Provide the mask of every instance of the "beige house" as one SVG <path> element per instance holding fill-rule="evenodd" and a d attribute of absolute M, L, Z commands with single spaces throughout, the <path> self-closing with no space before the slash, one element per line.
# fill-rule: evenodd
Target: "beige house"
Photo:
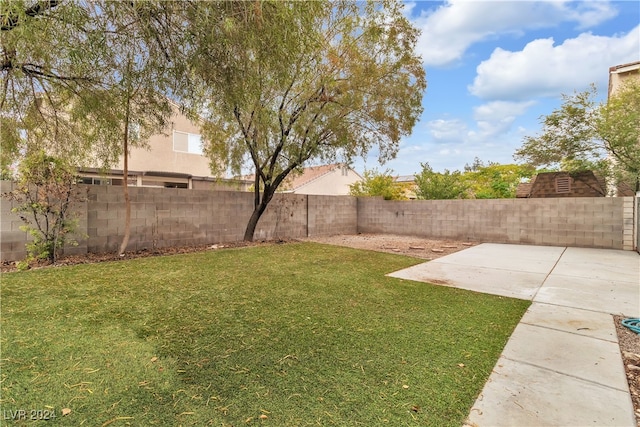
<path fill-rule="evenodd" d="M 636 62 L 614 66 L 609 68 L 609 76 L 608 97 L 610 98 L 618 89 L 622 83 L 628 79 L 640 79 L 640 61 L 636 61 Z"/>
<path fill-rule="evenodd" d="M 212 177 L 209 165 L 209 159 L 203 154 L 202 141 L 198 124 L 193 122 L 179 111 L 178 105 L 173 105 L 173 112 L 168 127 L 154 135 L 148 140 L 148 148 L 133 147 L 130 152 L 129 163 L 128 182 L 130 186 L 162 187 L 200 189 L 233 190 L 245 190 L 248 185 L 244 182 L 226 179 L 217 179 Z M 123 159 L 121 158 L 117 166 L 106 173 L 95 168 L 84 168 L 79 173 L 86 184 L 94 184 L 121 185 L 123 178 Z"/>
<path fill-rule="evenodd" d="M 610 67 L 609 71 L 609 75 L 608 98 L 612 98 L 616 93 L 625 82 L 631 79 L 640 80 L 640 61 Z M 632 185 L 622 182 L 615 185 L 612 181 L 610 184 L 612 188 L 616 187 L 616 196 L 634 196 L 635 192 Z"/>
<path fill-rule="evenodd" d="M 361 176 L 348 166 L 340 164 L 330 164 L 305 168 L 301 174 L 290 176 L 282 185 L 282 191 L 290 193 L 313 195 L 348 195 L 350 190 L 349 186 L 357 182 L 363 180 Z"/>

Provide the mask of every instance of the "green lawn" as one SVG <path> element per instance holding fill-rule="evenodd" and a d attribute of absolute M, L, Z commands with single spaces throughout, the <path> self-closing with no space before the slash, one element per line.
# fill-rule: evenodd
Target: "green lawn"
<path fill-rule="evenodd" d="M 384 277 L 388 273 L 423 261 L 407 257 L 310 243 L 289 244 L 226 250 L 3 274 L 1 286 L 1 421 L 5 426 L 15 411 L 52 411 L 57 416 L 45 425 L 104 426 L 237 426 L 244 425 L 293 426 L 313 425 L 389 426 L 460 426 L 490 373 L 503 347 L 529 302 Z M 63 407 L 72 412 L 62 417 Z"/>

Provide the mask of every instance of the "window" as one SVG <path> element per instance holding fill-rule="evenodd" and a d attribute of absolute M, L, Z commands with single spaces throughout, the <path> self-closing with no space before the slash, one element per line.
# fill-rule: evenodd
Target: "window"
<path fill-rule="evenodd" d="M 122 178 L 115 178 L 92 176 L 84 176 L 79 178 L 79 183 L 91 185 L 107 185 L 122 186 L 123 180 Z M 137 178 L 134 176 L 129 176 L 128 181 L 127 179 L 128 186 L 137 186 Z"/>
<path fill-rule="evenodd" d="M 175 131 L 174 129 L 173 134 L 173 150 L 177 152 L 183 152 L 192 154 L 196 154 L 203 155 L 201 139 L 201 135 L 197 134 L 193 134 L 185 132 Z"/>
<path fill-rule="evenodd" d="M 570 193 L 571 191 L 571 177 L 565 176 L 563 177 L 556 177 L 555 183 L 556 185 L 556 193 Z"/>
<path fill-rule="evenodd" d="M 95 185 L 111 185 L 112 183 L 110 178 L 85 177 L 81 177 L 80 180 L 82 184 Z"/>

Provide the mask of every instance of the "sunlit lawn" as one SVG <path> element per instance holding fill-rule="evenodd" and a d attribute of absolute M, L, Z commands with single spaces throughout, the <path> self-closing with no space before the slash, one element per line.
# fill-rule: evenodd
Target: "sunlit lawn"
<path fill-rule="evenodd" d="M 1 403 L 4 426 L 16 410 L 44 410 L 57 415 L 45 425 L 125 426 L 218 426 L 263 425 L 278 426 L 327 425 L 396 426 L 407 425 L 460 426 L 491 371 L 509 335 L 528 306 L 528 302 L 390 278 L 385 274 L 423 261 L 407 257 L 308 243 L 295 243 L 48 269 L 2 275 L 1 294 Z M 64 408 L 72 411 L 63 417 Z"/>

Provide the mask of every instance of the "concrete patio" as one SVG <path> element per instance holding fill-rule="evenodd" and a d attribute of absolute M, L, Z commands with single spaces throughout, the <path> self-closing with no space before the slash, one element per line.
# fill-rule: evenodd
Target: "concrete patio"
<path fill-rule="evenodd" d="M 457 253 L 390 274 L 393 277 L 461 288 L 479 292 L 529 300 L 533 302 L 512 334 L 490 377 L 471 410 L 467 422 L 468 426 L 636 426 L 633 409 L 613 321 L 612 314 L 640 317 L 640 257 L 636 252 L 615 250 L 494 244 L 482 244 Z"/>

